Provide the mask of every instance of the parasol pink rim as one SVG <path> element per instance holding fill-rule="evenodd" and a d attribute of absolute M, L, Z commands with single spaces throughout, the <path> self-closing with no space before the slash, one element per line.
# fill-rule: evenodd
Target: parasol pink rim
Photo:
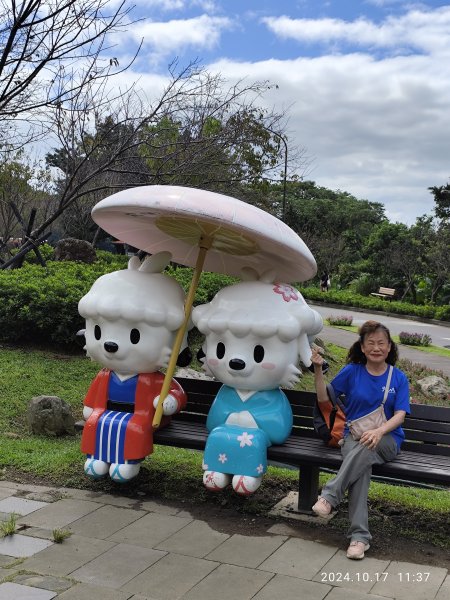
<path fill-rule="evenodd" d="M 306 245 L 294 231 L 274 216 L 258 208 L 232 197 L 210 191 L 188 187 L 155 185 L 132 188 L 118 192 L 100 201 L 92 210 L 92 218 L 102 229 L 123 242 L 152 254 L 162 251 L 171 251 L 173 262 L 191 267 L 195 265 L 201 238 L 209 237 L 211 246 L 205 257 L 204 270 L 241 277 L 242 267 L 251 267 L 260 273 L 274 269 L 277 281 L 292 282 L 304 281 L 314 276 L 317 271 L 315 259 Z"/>

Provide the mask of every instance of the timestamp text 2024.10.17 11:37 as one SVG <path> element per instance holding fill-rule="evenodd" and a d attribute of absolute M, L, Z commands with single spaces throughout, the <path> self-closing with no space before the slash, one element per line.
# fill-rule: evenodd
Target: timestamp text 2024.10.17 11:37
<path fill-rule="evenodd" d="M 399 572 L 395 573 L 383 572 L 375 572 L 371 573 L 367 572 L 323 572 L 321 575 L 321 582 L 328 583 L 339 583 L 343 582 L 354 583 L 376 583 L 380 581 L 384 582 L 393 577 L 401 583 L 423 583 L 427 582 L 430 576 L 430 572 Z"/>

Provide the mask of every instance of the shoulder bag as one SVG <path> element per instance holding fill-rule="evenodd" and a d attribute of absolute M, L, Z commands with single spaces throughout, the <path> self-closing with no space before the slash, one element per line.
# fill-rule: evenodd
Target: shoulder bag
<path fill-rule="evenodd" d="M 388 396 L 393 369 L 391 364 L 389 371 L 386 385 L 383 400 L 380 406 L 375 410 L 359 418 L 347 422 L 348 427 L 354 440 L 359 440 L 364 432 L 369 430 L 376 429 L 383 425 L 387 421 L 384 410 L 384 406 Z"/>

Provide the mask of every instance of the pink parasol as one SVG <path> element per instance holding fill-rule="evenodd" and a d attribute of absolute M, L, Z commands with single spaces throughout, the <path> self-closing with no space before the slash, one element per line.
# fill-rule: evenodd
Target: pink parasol
<path fill-rule="evenodd" d="M 161 393 L 153 424 L 158 426 L 162 413 L 162 403 L 167 395 L 190 314 L 198 281 L 202 270 L 240 276 L 243 267 L 252 267 L 258 272 L 273 270 L 278 281 L 295 282 L 307 280 L 316 274 L 317 269 L 315 260 L 308 248 L 297 234 L 279 219 L 260 209 L 231 197 L 204 190 L 175 186 L 145 186 L 121 191 L 100 201 L 92 210 L 93 220 L 103 229 L 121 241 L 152 254 L 162 251 L 170 251 L 174 262 L 195 268 L 185 307 L 185 320 L 177 335 Z"/>

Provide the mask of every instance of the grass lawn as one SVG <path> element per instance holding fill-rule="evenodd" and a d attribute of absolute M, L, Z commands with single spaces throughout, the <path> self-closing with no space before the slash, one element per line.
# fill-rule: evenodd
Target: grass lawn
<path fill-rule="evenodd" d="M 91 381 L 100 368 L 81 355 L 67 355 L 45 350 L 17 348 L 2 346 L 0 350 L 0 384 L 2 392 L 2 403 L 0 413 L 0 476 L 4 479 L 47 483 L 58 486 L 76 487 L 117 492 L 118 486 L 123 494 L 134 494 L 136 490 L 171 500 L 187 500 L 196 506 L 207 502 L 228 506 L 247 513 L 264 514 L 291 490 L 297 488 L 298 472 L 271 466 L 262 486 L 252 498 L 242 498 L 229 491 L 215 495 L 208 494 L 201 483 L 201 453 L 169 447 L 157 446 L 153 455 L 145 459 L 141 472 L 134 482 L 122 487 L 107 480 L 92 482 L 86 478 L 83 472 L 84 458 L 79 449 L 80 436 L 53 438 L 31 435 L 28 431 L 26 413 L 28 402 L 33 396 L 44 394 L 60 396 L 70 404 L 76 419 L 81 418 L 83 398 Z M 416 540 L 425 540 L 443 548 L 450 548 L 448 532 L 450 525 L 450 494 L 446 491 L 392 486 L 373 482 L 370 489 L 371 518 L 378 531 L 394 531 Z M 327 358 L 337 370 L 343 361 L 347 351 L 329 344 L 327 348 Z M 301 380 L 300 389 L 312 389 L 312 377 L 309 373 Z M 334 518 L 333 527 L 343 531 L 347 526 L 344 518 Z M 402 519 L 389 518 L 389 514 L 400 512 Z M 329 475 L 323 474 L 321 478 L 322 484 Z"/>

